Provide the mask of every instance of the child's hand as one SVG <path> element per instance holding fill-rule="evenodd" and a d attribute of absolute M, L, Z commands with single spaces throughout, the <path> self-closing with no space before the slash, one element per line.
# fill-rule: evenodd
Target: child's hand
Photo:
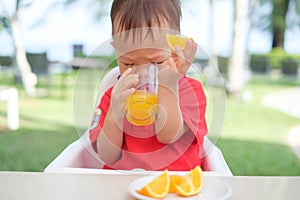
<path fill-rule="evenodd" d="M 197 47 L 196 43 L 191 40 L 188 40 L 185 45 L 184 51 L 177 45 L 174 52 L 172 52 L 171 58 L 169 62 L 169 66 L 175 70 L 182 75 L 186 74 L 190 66 L 194 60 L 197 49 Z"/>
<path fill-rule="evenodd" d="M 183 50 L 178 46 L 175 47 L 175 51 L 173 51 L 171 57 L 167 62 L 167 67 L 165 66 L 161 66 L 159 72 L 159 78 L 160 84 L 171 89 L 176 89 L 173 87 L 177 86 L 178 81 L 188 70 L 195 57 L 195 54 L 197 50 L 197 45 L 192 40 L 188 40 L 185 45 L 185 49 Z"/>
<path fill-rule="evenodd" d="M 139 80 L 137 74 L 133 74 L 132 72 L 132 68 L 128 68 L 121 76 L 120 78 L 114 87 L 112 91 L 111 98 L 111 106 L 115 118 L 119 119 L 123 118 L 124 114 L 123 115 L 124 109 L 124 104 L 125 100 L 129 95 L 133 93 L 137 84 Z"/>

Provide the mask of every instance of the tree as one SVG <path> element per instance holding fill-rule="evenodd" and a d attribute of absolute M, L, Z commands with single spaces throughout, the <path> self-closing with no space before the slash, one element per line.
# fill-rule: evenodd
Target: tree
<path fill-rule="evenodd" d="M 218 65 L 217 54 L 217 44 L 214 37 L 215 33 L 215 28 L 214 28 L 216 20 L 215 18 L 216 0 L 210 0 L 210 25 L 209 29 L 210 35 L 210 40 L 209 42 L 210 46 L 211 58 L 209 61 L 209 67 L 212 74 L 213 72 L 213 76 L 216 76 L 215 70 L 216 70 L 214 66 L 217 65 Z"/>
<path fill-rule="evenodd" d="M 284 48 L 284 38 L 286 26 L 286 17 L 290 0 L 273 0 L 273 4 L 272 21 L 271 27 L 273 36 L 272 43 L 272 48 L 274 48 L 279 47 Z"/>
<path fill-rule="evenodd" d="M 255 26 L 263 30 L 270 30 L 272 35 L 272 48 L 276 48 L 278 47 L 284 49 L 285 32 L 287 28 L 295 26 L 300 26 L 300 22 L 299 18 L 300 12 L 300 0 L 260 0 L 259 4 L 260 4 L 259 8 L 256 11 L 255 16 L 256 14 Z M 287 18 L 288 14 L 294 9 L 295 11 L 295 15 L 293 20 L 288 20 Z M 272 9 L 271 12 L 265 12 L 265 9 L 261 9 L 267 5 L 271 5 Z"/>
<path fill-rule="evenodd" d="M 13 12 L 10 14 L 4 12 L 1 16 L 0 14 L 2 28 L 4 28 L 8 30 L 12 37 L 14 48 L 13 62 L 16 63 L 17 69 L 17 76 L 20 76 L 22 82 L 25 90 L 28 95 L 31 96 L 35 96 L 36 94 L 36 90 L 35 86 L 37 82 L 37 78 L 36 78 L 35 74 L 32 73 L 30 66 L 26 58 L 25 50 L 24 50 L 22 42 L 20 38 L 19 26 L 18 21 L 19 15 L 21 11 L 24 7 L 31 5 L 29 4 L 22 4 L 22 0 L 16 0 Z"/>
<path fill-rule="evenodd" d="M 248 20 L 249 14 L 249 5 L 250 1 L 242 0 L 234 0 L 234 21 L 233 40 L 231 56 L 230 55 L 228 70 L 228 77 L 227 90 L 229 93 L 241 95 L 245 84 L 245 73 L 247 65 L 246 53 L 247 51 L 247 35 L 249 31 L 249 24 Z"/>
<path fill-rule="evenodd" d="M 12 57 L 17 69 L 15 74 L 16 78 L 20 79 L 26 92 L 30 96 L 36 96 L 37 94 L 36 86 L 37 82 L 37 78 L 35 74 L 31 70 L 31 68 L 28 62 L 26 57 L 26 53 L 20 36 L 19 25 L 19 19 L 22 11 L 33 4 L 36 1 L 32 0 L 17 0 L 9 3 L 14 4 L 14 8 L 12 12 L 8 12 L 4 6 L 1 14 L 0 12 L 0 31 L 6 29 L 11 36 L 13 45 L 14 52 Z M 52 2 L 48 9 L 49 10 L 57 6 L 63 6 L 67 7 L 73 3 L 79 0 L 57 0 Z M 99 12 L 95 13 L 96 17 L 101 18 L 106 11 L 101 7 L 101 3 L 106 3 L 110 1 L 106 0 L 94 0 L 93 4 L 94 3 L 99 3 Z M 42 23 L 47 16 L 46 15 L 36 21 L 36 24 Z"/>
<path fill-rule="evenodd" d="M 299 15 L 300 11 L 300 0 L 273 0 L 272 25 L 271 23 L 271 25 L 273 38 L 272 41 L 272 48 L 274 48 L 279 47 L 284 48 L 284 41 L 285 31 L 288 26 L 293 26 L 293 24 L 288 24 L 287 17 L 288 12 L 292 9 L 293 9 L 293 5 L 292 7 L 291 4 L 295 4 L 295 9 L 297 14 Z M 300 25 L 299 23 L 298 26 Z"/>

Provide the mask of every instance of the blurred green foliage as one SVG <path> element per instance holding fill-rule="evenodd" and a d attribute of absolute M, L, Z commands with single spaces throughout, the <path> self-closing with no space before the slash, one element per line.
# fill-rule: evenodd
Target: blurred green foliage
<path fill-rule="evenodd" d="M 273 48 L 269 53 L 263 54 L 253 54 L 252 53 L 251 58 L 267 58 L 269 61 L 269 67 L 273 69 L 279 69 L 281 66 L 282 61 L 288 60 L 293 61 L 295 61 L 299 63 L 299 67 L 300 65 L 300 54 L 290 54 L 286 52 L 283 48 L 277 47 L 279 48 Z"/>

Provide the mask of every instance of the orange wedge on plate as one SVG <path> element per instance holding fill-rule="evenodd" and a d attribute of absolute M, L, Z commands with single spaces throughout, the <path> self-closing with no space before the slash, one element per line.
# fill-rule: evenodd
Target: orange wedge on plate
<path fill-rule="evenodd" d="M 197 166 L 186 175 L 184 176 L 179 184 L 175 185 L 176 189 L 176 191 L 180 196 L 184 196 L 186 197 L 196 195 L 200 192 L 203 186 L 203 174 L 201 168 L 198 166 Z"/>
<path fill-rule="evenodd" d="M 169 47 L 174 51 L 176 46 L 179 45 L 180 48 L 183 49 L 185 48 L 185 45 L 188 40 L 192 40 L 193 42 L 193 39 L 191 38 L 183 37 L 179 35 L 174 35 L 166 33 L 166 40 Z"/>
<path fill-rule="evenodd" d="M 170 184 L 169 193 L 176 193 L 176 185 L 179 185 L 181 182 L 183 178 L 182 176 L 174 174 L 175 175 L 170 175 Z"/>
<path fill-rule="evenodd" d="M 168 170 L 165 170 L 163 173 L 154 179 L 149 183 L 139 190 L 137 190 L 138 193 L 149 197 L 160 199 L 164 198 L 168 193 L 169 191 L 170 183 L 170 179 L 169 175 Z"/>

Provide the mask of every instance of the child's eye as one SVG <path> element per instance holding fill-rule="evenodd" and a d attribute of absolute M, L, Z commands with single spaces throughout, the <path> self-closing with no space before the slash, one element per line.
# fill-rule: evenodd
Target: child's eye
<path fill-rule="evenodd" d="M 165 63 L 168 59 L 164 60 L 160 62 L 156 62 L 157 64 L 161 64 Z"/>

